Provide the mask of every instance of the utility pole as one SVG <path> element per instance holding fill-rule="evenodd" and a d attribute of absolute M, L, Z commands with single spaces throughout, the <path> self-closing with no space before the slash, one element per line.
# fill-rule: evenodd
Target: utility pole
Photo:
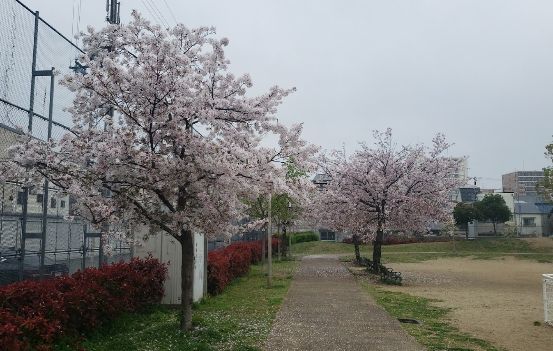
<path fill-rule="evenodd" d="M 106 13 L 107 11 L 106 21 L 111 24 L 120 24 L 120 4 L 121 3 L 116 0 L 106 0 Z"/>

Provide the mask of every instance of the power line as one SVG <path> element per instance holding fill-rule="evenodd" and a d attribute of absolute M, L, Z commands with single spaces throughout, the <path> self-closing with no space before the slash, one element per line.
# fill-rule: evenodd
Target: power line
<path fill-rule="evenodd" d="M 141 0 L 142 4 L 143 4 L 147 11 L 150 15 L 152 19 L 155 23 L 160 24 L 160 20 L 153 11 L 154 10 L 150 9 L 150 5 L 143 0 Z"/>
<path fill-rule="evenodd" d="M 152 18 L 156 23 L 161 25 L 162 26 L 168 26 L 166 22 L 164 24 L 164 22 L 163 18 L 159 16 L 158 12 L 153 7 L 151 2 L 147 0 L 141 0 L 142 2 L 145 6 L 147 10 L 150 14 L 152 17 Z"/>
<path fill-rule="evenodd" d="M 178 22 L 171 7 L 169 5 L 166 0 L 163 0 L 163 2 L 164 2 L 166 6 L 169 11 L 169 13 L 174 21 L 175 23 L 175 25 L 179 23 Z"/>
<path fill-rule="evenodd" d="M 163 14 L 159 9 L 153 0 L 145 0 L 147 1 L 151 4 L 154 10 L 156 11 L 166 27 L 169 27 L 169 23 L 168 22 L 165 18 Z"/>

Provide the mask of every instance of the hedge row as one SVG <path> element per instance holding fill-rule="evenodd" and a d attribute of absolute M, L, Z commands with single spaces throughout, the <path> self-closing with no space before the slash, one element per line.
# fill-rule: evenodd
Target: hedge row
<path fill-rule="evenodd" d="M 154 258 L 135 259 L 127 263 L 118 263 L 97 268 L 89 268 L 72 275 L 38 281 L 28 280 L 0 287 L 0 349 L 14 351 L 38 350 L 42 351 L 51 350 L 53 343 L 61 337 L 76 338 L 114 319 L 123 313 L 137 311 L 148 305 L 159 303 L 163 295 L 163 285 L 167 272 L 167 267 Z"/>
<path fill-rule="evenodd" d="M 446 242 L 452 239 L 447 236 L 403 236 L 394 236 L 392 235 L 384 238 L 384 245 L 389 245 L 406 244 L 415 243 L 436 242 Z"/>
<path fill-rule="evenodd" d="M 243 242 L 232 244 L 224 248 L 209 252 L 208 255 L 208 268 L 207 285 L 209 294 L 214 295 L 221 293 L 224 289 L 233 279 L 246 274 L 249 270 L 251 264 L 258 263 L 262 257 L 262 241 L 252 241 L 250 242 Z M 278 239 L 273 238 L 271 244 L 273 253 L 277 253 Z"/>
<path fill-rule="evenodd" d="M 318 241 L 320 236 L 313 232 L 309 231 L 307 232 L 301 232 L 292 234 L 292 239 L 291 237 L 292 244 L 300 243 L 305 242 Z"/>
<path fill-rule="evenodd" d="M 389 245 L 408 244 L 415 243 L 436 242 L 444 242 L 452 240 L 446 236 L 416 236 L 394 235 L 390 235 L 383 238 L 383 245 Z M 341 242 L 345 243 L 352 244 L 353 242 L 352 238 L 350 237 L 345 239 Z"/>

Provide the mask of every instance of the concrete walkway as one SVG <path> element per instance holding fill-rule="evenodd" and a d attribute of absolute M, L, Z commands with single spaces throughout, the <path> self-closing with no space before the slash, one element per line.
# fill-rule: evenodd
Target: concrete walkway
<path fill-rule="evenodd" d="M 295 350 L 330 350 L 418 351 L 425 349 L 402 329 L 399 322 L 394 319 L 373 301 L 362 289 L 349 272 L 339 261 L 337 256 L 319 255 L 304 257 L 291 285 L 290 289 L 282 307 L 278 314 L 265 347 L 266 351 Z"/>

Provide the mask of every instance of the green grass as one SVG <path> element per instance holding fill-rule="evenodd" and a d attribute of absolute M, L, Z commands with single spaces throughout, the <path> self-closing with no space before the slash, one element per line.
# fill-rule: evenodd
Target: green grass
<path fill-rule="evenodd" d="M 430 351 L 446 350 L 451 351 L 467 351 L 472 350 L 497 351 L 502 349 L 494 346 L 488 342 L 460 331 L 449 322 L 448 315 L 451 309 L 434 306 L 432 303 L 437 301 L 419 297 L 417 297 L 402 293 L 386 291 L 371 284 L 366 282 L 360 282 L 364 289 L 389 313 L 395 318 L 409 318 L 418 320 L 422 324 L 402 324 L 403 328 Z"/>
<path fill-rule="evenodd" d="M 382 249 L 382 259 L 384 263 L 401 262 L 417 262 L 446 257 L 465 257 L 470 256 L 476 259 L 494 259 L 506 256 L 514 256 L 521 259 L 528 259 L 540 262 L 553 262 L 553 251 L 549 248 L 540 248 L 534 247 L 524 240 L 511 238 L 512 239 L 481 239 L 468 241 L 464 240 L 453 242 L 444 242 L 422 243 L 395 245 L 385 245 Z M 317 254 L 338 254 L 353 257 L 353 245 L 349 244 L 319 241 L 315 242 L 301 243 L 293 245 L 292 253 L 299 256 Z M 361 245 L 361 254 L 368 257 L 372 257 L 372 245 Z"/>
<path fill-rule="evenodd" d="M 206 298 L 200 303 L 195 305 L 193 320 L 194 330 L 188 333 L 178 332 L 178 314 L 175 310 L 160 306 L 144 313 L 126 315 L 96 333 L 83 342 L 83 346 L 86 350 L 93 351 L 115 350 L 134 351 L 159 350 L 163 351 L 178 350 L 225 350 L 244 351 L 259 350 L 269 333 L 272 323 L 289 287 L 297 262 L 293 261 L 273 262 L 274 277 L 272 289 L 266 288 L 266 278 L 259 265 L 253 266 L 249 274 L 236 280 L 221 295 Z M 68 350 L 59 344 L 58 351 Z"/>

